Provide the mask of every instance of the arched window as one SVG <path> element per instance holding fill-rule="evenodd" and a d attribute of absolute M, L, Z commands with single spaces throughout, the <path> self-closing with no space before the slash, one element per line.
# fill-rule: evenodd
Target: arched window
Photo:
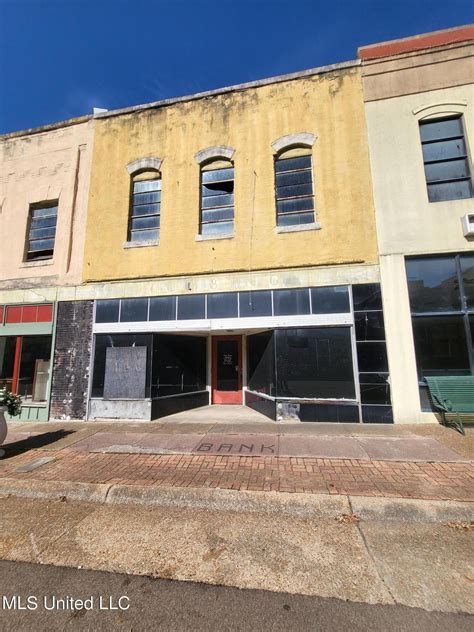
<path fill-rule="evenodd" d="M 128 234 L 128 241 L 139 243 L 151 242 L 156 243 L 159 239 L 161 207 L 161 195 L 162 183 L 160 170 L 161 160 L 156 158 L 149 158 L 135 161 L 126 167 L 131 176 L 131 195 Z"/>
<path fill-rule="evenodd" d="M 313 134 L 303 133 L 283 137 L 272 143 L 275 154 L 275 182 L 277 226 L 295 226 L 315 223 L 315 204 L 313 184 L 312 145 L 316 139 Z"/>
<path fill-rule="evenodd" d="M 234 170 L 233 163 L 228 160 L 215 160 L 211 162 L 201 166 L 201 203 L 200 234 L 205 235 L 215 235 L 232 234 L 234 230 Z"/>
<path fill-rule="evenodd" d="M 413 111 L 418 120 L 423 157 L 424 168 L 429 202 L 435 202 L 471 198 L 474 194 L 472 183 L 467 144 L 465 138 L 463 111 L 468 104 L 461 102 L 441 103 L 422 106 Z"/>

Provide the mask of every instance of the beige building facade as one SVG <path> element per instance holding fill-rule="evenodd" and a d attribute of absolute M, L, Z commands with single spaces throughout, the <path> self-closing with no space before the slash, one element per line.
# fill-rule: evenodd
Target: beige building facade
<path fill-rule="evenodd" d="M 431 375 L 473 374 L 474 297 L 474 206 L 472 183 L 472 153 L 474 149 L 474 93 L 473 76 L 474 28 L 466 27 L 358 49 L 362 64 L 365 104 L 375 204 L 386 334 L 395 422 L 427 422 L 436 421 L 426 394 L 425 379 Z"/>

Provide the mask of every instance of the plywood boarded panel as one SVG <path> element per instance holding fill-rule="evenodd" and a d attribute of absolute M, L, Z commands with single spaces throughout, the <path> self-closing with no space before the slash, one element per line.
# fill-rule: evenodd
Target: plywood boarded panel
<path fill-rule="evenodd" d="M 109 399 L 115 398 L 126 399 L 145 399 L 146 377 L 147 347 L 111 347 L 106 349 L 106 364 L 104 388 L 104 398 Z"/>

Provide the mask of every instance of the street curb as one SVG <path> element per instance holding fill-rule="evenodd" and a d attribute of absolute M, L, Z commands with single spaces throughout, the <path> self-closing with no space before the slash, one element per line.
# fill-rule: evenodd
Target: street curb
<path fill-rule="evenodd" d="M 292 515 L 302 518 L 337 517 L 343 514 L 356 514 L 361 520 L 391 522 L 442 523 L 453 521 L 467 522 L 473 519 L 473 502 L 431 500 L 300 493 L 225 490 L 227 489 L 154 487 L 153 486 L 96 484 L 79 482 L 47 481 L 27 479 L 0 478 L 0 495 L 40 499 L 76 501 L 115 505 L 123 504 L 150 507 L 164 507 L 168 508 L 259 513 Z"/>

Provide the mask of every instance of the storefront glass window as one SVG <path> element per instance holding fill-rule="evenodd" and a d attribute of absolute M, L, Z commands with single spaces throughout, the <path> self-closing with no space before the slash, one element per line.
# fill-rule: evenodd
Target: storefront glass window
<path fill-rule="evenodd" d="M 266 394 L 271 396 L 275 396 L 275 360 L 274 337 L 274 332 L 270 331 L 247 336 L 248 385 L 249 390 Z"/>
<path fill-rule="evenodd" d="M 291 329 L 279 330 L 275 331 L 276 346 L 277 396 L 282 397 L 317 398 L 338 398 L 355 399 L 355 392 L 350 327 L 321 327 L 319 328 Z"/>
<path fill-rule="evenodd" d="M 239 293 L 240 309 L 240 317 L 253 317 L 272 316 L 272 294 L 270 290 L 266 291 L 257 291 L 241 292 Z"/>
<path fill-rule="evenodd" d="M 51 344 L 52 340 L 51 336 L 26 336 L 22 338 L 18 386 L 17 393 L 23 397 L 24 403 L 31 402 L 44 402 L 47 398 L 47 388 L 50 368 L 51 348 Z"/>
<path fill-rule="evenodd" d="M 350 312 L 350 308 L 348 288 L 345 286 L 335 286 L 333 287 L 323 287 L 311 288 L 311 292 L 312 314 L 318 314 L 346 313 Z"/>
<path fill-rule="evenodd" d="M 152 383 L 152 397 L 160 397 L 206 390 L 207 341 L 204 337 L 161 334 L 155 334 L 153 338 Z"/>
<path fill-rule="evenodd" d="M 407 260 L 406 266 L 411 309 L 412 313 L 423 313 L 436 312 L 457 311 L 461 309 L 461 303 L 459 287 L 459 281 L 456 269 L 455 257 L 435 257 L 433 258 L 415 259 Z"/>
<path fill-rule="evenodd" d="M 274 316 L 289 315 L 304 315 L 310 313 L 309 296 L 308 288 L 303 289 L 277 290 L 273 291 L 274 307 Z"/>
<path fill-rule="evenodd" d="M 13 380 L 15 351 L 17 338 L 14 336 L 9 337 L 0 337 L 0 387 L 6 386 L 10 390 L 12 390 Z"/>
<path fill-rule="evenodd" d="M 474 255 L 460 256 L 463 281 L 463 286 L 466 305 L 469 311 L 474 311 Z"/>

